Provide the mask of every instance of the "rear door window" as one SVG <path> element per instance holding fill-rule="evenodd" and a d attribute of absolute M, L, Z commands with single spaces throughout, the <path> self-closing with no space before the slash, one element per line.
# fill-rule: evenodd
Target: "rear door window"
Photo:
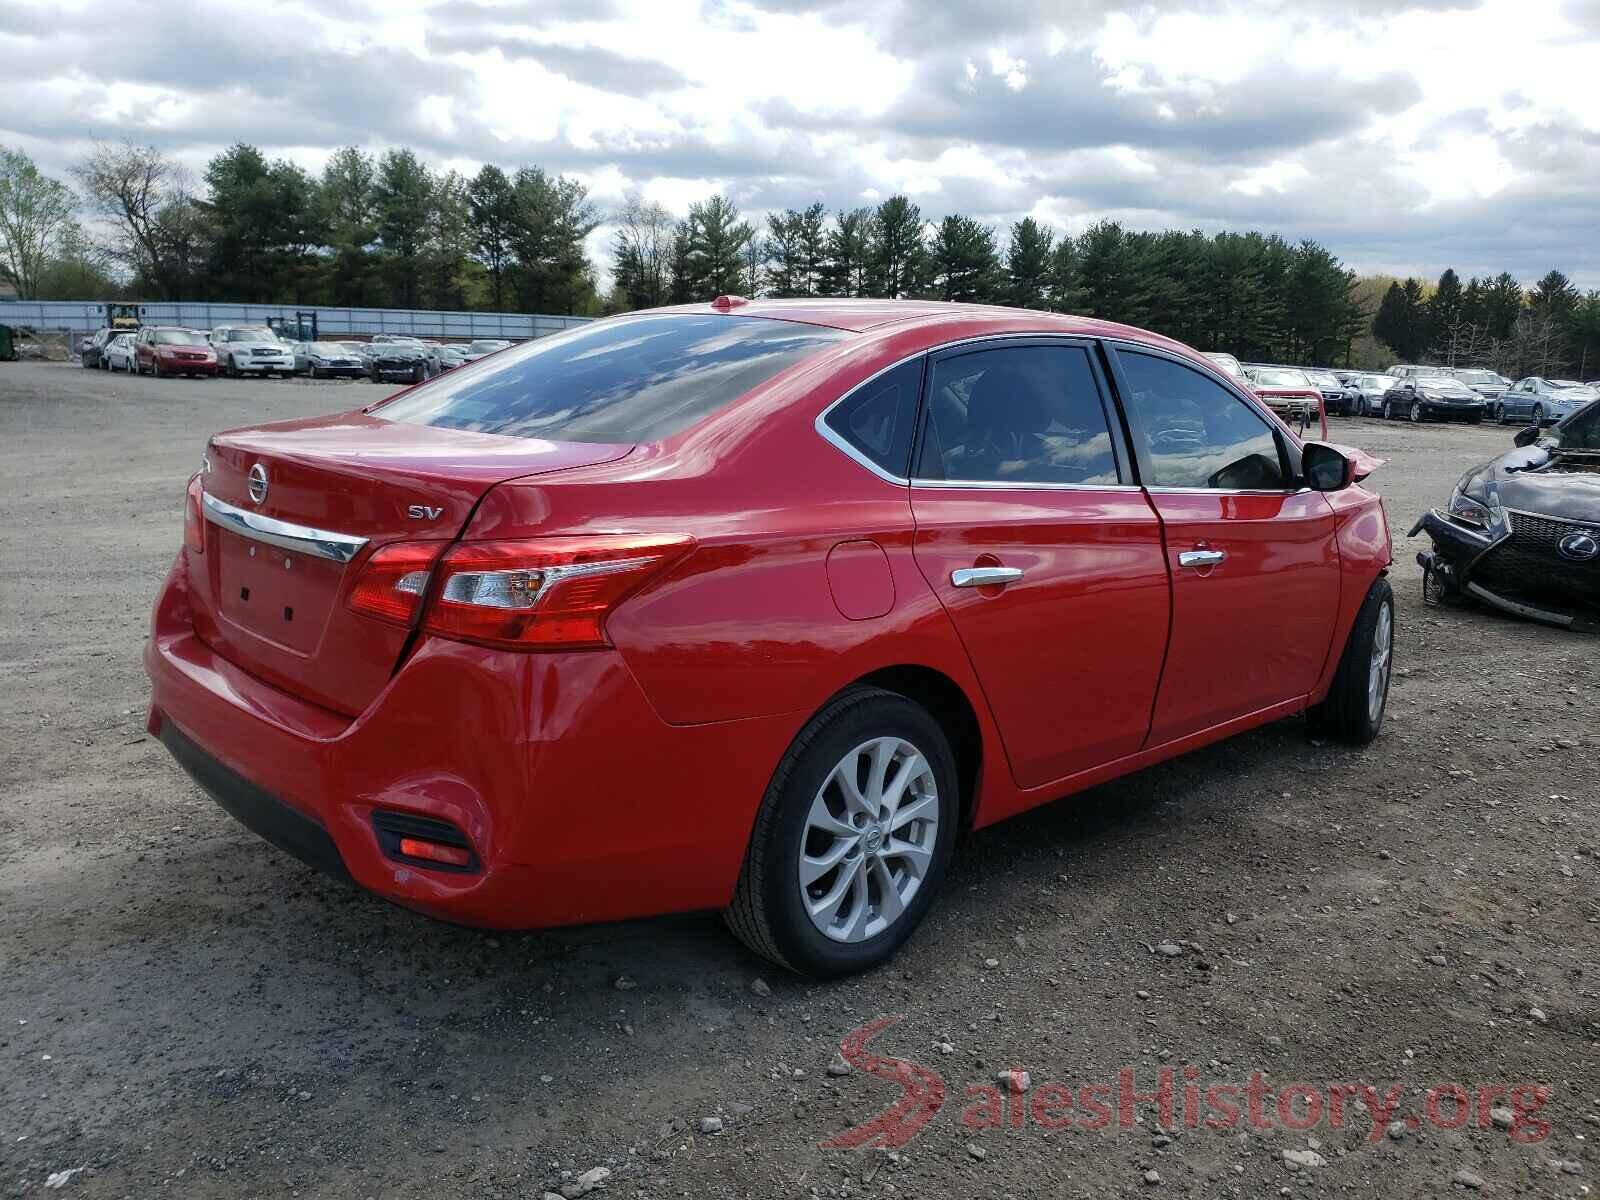
<path fill-rule="evenodd" d="M 519 346 L 481 361 L 470 374 L 447 375 L 374 411 L 385 419 L 504 435 L 578 442 L 627 443 L 658 441 L 678 433 L 789 367 L 851 335 L 845 331 L 794 322 L 713 315 L 682 314 L 623 318 L 585 326 Z"/>
<path fill-rule="evenodd" d="M 1117 485 L 1120 481 L 1113 441 L 1096 376 L 1084 346 L 1029 344 L 988 348 L 937 359 L 931 370 L 924 441 L 917 468 L 918 478 L 952 483 Z"/>

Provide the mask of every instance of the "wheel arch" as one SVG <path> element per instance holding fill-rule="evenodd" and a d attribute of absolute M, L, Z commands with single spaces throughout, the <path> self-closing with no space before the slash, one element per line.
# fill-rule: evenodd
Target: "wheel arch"
<path fill-rule="evenodd" d="M 940 726 L 949 742 L 955 759 L 960 787 L 960 827 L 963 831 L 971 827 L 976 811 L 983 764 L 983 735 L 976 709 L 963 688 L 947 674 L 932 667 L 908 663 L 879 668 L 854 680 L 842 691 L 857 687 L 875 687 L 904 696 L 926 709 Z"/>

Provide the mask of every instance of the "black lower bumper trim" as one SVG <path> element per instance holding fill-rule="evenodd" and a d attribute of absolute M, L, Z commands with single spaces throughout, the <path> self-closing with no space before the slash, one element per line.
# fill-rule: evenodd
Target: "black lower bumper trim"
<path fill-rule="evenodd" d="M 231 816 L 267 841 L 327 875 L 349 882 L 353 881 L 331 836 L 320 823 L 305 815 L 225 766 L 179 730 L 171 720 L 163 717 L 159 738 L 189 775 Z"/>

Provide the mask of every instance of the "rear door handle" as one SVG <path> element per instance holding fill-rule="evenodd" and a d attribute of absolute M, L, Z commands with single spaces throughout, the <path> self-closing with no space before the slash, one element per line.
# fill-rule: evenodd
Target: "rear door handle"
<path fill-rule="evenodd" d="M 954 587 L 963 588 L 998 585 L 1002 586 L 1021 579 L 1024 573 L 1022 569 L 1011 567 L 975 567 L 955 570 L 951 572 L 951 582 Z"/>
<path fill-rule="evenodd" d="M 1181 567 L 1195 569 L 1220 565 L 1226 558 L 1226 551 L 1211 549 L 1197 549 L 1179 553 L 1179 563 Z"/>

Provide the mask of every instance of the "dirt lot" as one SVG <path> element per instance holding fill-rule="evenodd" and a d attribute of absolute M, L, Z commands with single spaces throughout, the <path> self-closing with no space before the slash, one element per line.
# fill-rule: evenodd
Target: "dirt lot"
<path fill-rule="evenodd" d="M 1307 743 L 1302 723 L 1290 720 L 973 836 L 927 925 L 889 969 L 830 987 L 789 979 L 741 951 L 712 915 L 552 933 L 490 936 L 430 922 L 319 877 L 231 822 L 146 736 L 141 652 L 151 600 L 181 537 L 181 491 L 210 430 L 362 404 L 384 393 L 375 385 L 134 380 L 55 364 L 0 364 L 0 1080 L 0 1194 L 33 1195 L 70 1170 L 62 1195 L 538 1196 L 608 1166 L 604 1196 L 1026 1196 L 1508 1193 L 1585 1195 L 1600 1169 L 1600 969 L 1594 964 L 1600 909 L 1600 642 L 1474 611 L 1424 610 L 1407 526 L 1467 466 L 1509 445 L 1509 430 L 1342 421 L 1335 433 L 1391 459 L 1375 479 L 1395 524 L 1399 667 L 1384 736 L 1364 753 Z M 892 1078 L 826 1072 L 842 1037 L 867 1020 L 898 1014 L 870 1047 L 937 1071 L 946 1100 L 932 1121 L 897 1151 L 818 1147 L 901 1096 Z M 1245 1085 L 1254 1071 L 1275 1091 L 1302 1082 L 1326 1097 L 1315 1128 L 1286 1130 L 1270 1097 L 1259 1120 L 1217 1130 L 1185 1119 L 1183 1086 Z M 1547 1085 L 1550 1099 L 1515 1138 L 1478 1112 L 1478 1086 Z M 1110 1128 L 1095 1130 L 1082 1103 L 1052 1132 L 1034 1115 L 1050 1084 L 1109 1088 Z M 1165 1133 L 1154 1101 L 1116 1112 L 1121 1068 L 1147 1093 L 1173 1067 L 1179 1096 Z M 1370 1084 L 1399 1103 L 1391 1133 L 1351 1094 L 1336 1128 L 1329 1084 Z M 984 1092 L 1006 1067 L 1029 1071 L 1033 1089 L 988 1129 Z M 1448 1096 L 1430 1121 L 1424 1089 L 1438 1083 L 1470 1090 L 1461 1129 Z"/>

